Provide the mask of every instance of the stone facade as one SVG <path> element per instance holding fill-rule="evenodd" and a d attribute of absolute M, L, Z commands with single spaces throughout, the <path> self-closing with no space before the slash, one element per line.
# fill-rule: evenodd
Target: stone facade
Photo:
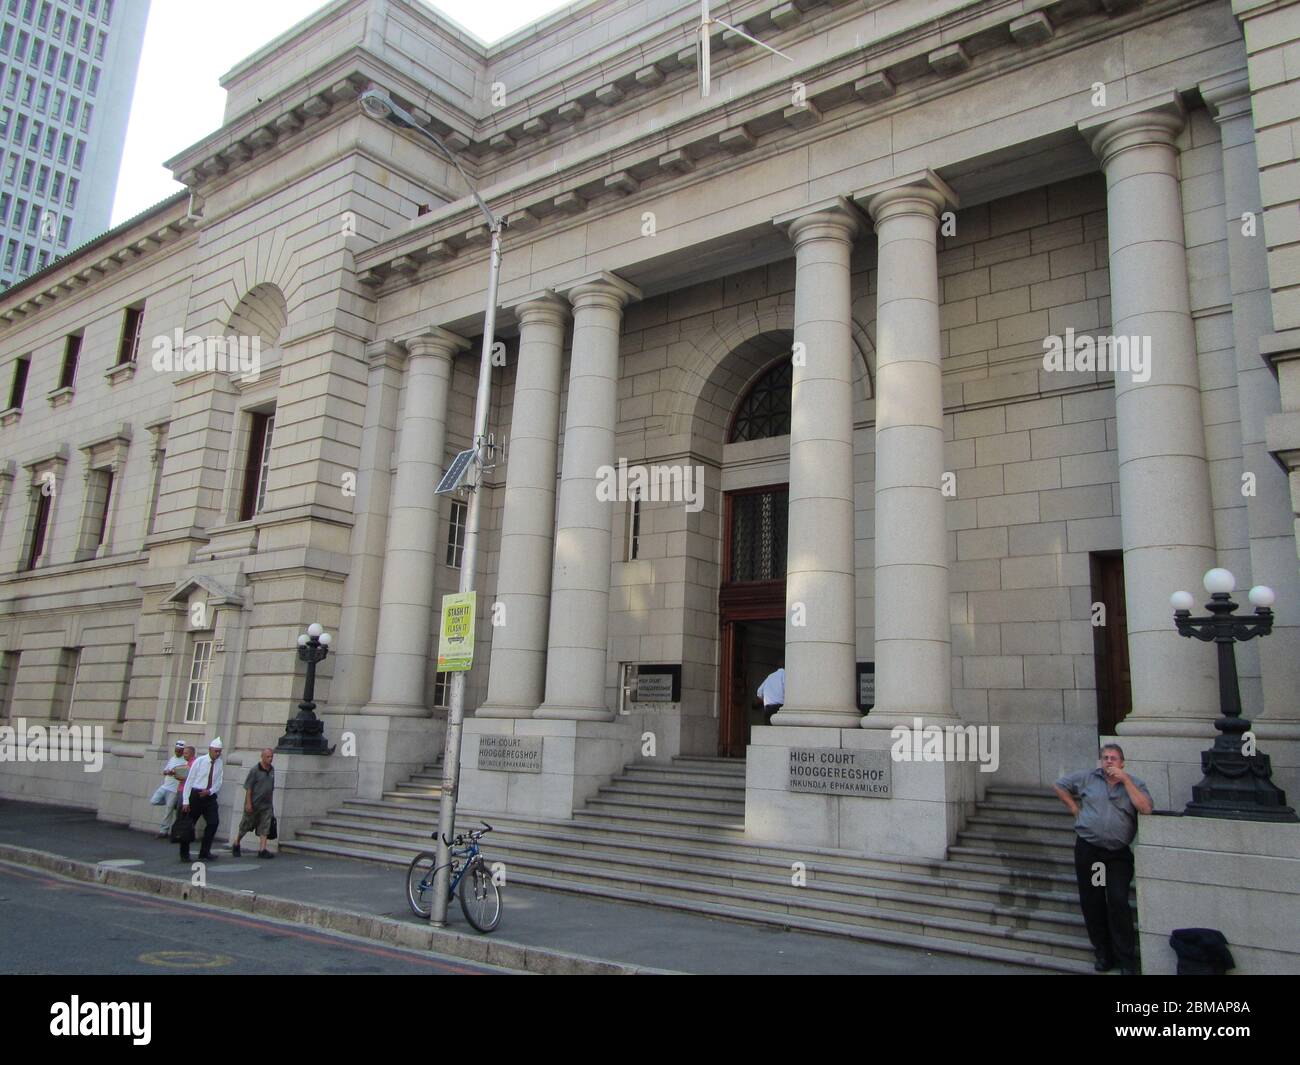
<path fill-rule="evenodd" d="M 356 753 L 299 769 L 286 828 L 353 793 L 375 797 L 442 751 L 444 690 L 433 665 L 440 595 L 456 590 L 457 499 L 432 493 L 450 457 L 470 445 L 487 267 L 487 232 L 455 173 L 418 135 L 366 115 L 355 101 L 371 85 L 393 94 L 453 147 L 506 229 L 490 428 L 507 450 L 483 483 L 476 666 L 468 678 L 463 802 L 563 816 L 634 758 L 717 753 L 725 662 L 721 606 L 727 492 L 787 483 L 786 708 L 751 740 L 749 826 L 759 839 L 811 832 L 826 845 L 940 855 L 987 779 L 1041 787 L 1094 759 L 1099 735 L 1095 562 L 1123 554 L 1132 711 L 1117 731 L 1163 809 L 1186 802 L 1218 709 L 1213 654 L 1174 633 L 1167 597 L 1216 564 L 1278 591 L 1275 635 L 1238 647 L 1243 700 L 1285 788 L 1300 789 L 1297 516 L 1300 511 L 1296 102 L 1300 6 L 1274 3 L 740 3 L 731 16 L 793 58 L 792 65 L 741 42 L 716 40 L 712 94 L 701 101 L 689 38 L 698 7 L 684 0 L 578 4 L 488 48 L 410 0 L 339 0 L 228 73 L 224 126 L 168 163 L 188 190 L 0 296 L 0 387 L 31 359 L 23 401 L 0 415 L 0 697 L 11 719 L 102 724 L 111 750 L 101 777 L 61 764 L 4 765 L 0 794 L 97 807 L 104 818 L 144 825 L 156 766 L 173 736 L 222 735 L 236 766 L 279 736 L 302 688 L 294 638 L 316 619 L 337 637 L 315 688 L 331 743 L 354 737 Z M 1002 759 L 995 775 L 955 766 L 900 772 L 893 814 L 784 791 L 777 778 L 791 746 L 882 750 L 892 724 L 998 725 Z M 644 499 L 630 555 L 632 504 L 597 499 L 599 468 L 621 462 L 702 470 L 700 506 Z M 733 442 L 728 427 L 751 385 L 794 350 L 791 433 Z M 1150 338 L 1150 375 L 1045 366 L 1045 339 L 1067 335 Z M 256 340 L 257 373 L 156 368 L 155 352 L 174 333 Z M 478 770 L 484 734 L 545 737 L 541 774 Z M 679 663 L 681 698 L 665 706 L 624 700 L 624 664 Z M 864 718 L 855 707 L 854 661 L 876 663 L 876 708 Z M 72 389 L 58 388 L 66 336 L 86 331 Z M 120 358 L 127 310 L 144 307 L 135 359 Z M 31 567 L 34 528 L 44 522 L 46 545 Z"/>

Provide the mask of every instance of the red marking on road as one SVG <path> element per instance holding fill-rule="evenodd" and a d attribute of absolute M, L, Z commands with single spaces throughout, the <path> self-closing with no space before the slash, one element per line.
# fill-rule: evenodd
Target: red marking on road
<path fill-rule="evenodd" d="M 204 914 L 211 919 L 252 929 L 262 930 L 319 944 L 342 946 L 348 949 L 389 959 L 412 962 L 463 975 L 483 975 L 480 971 L 420 957 L 414 954 L 357 944 L 342 939 L 311 934 L 283 928 L 270 922 L 241 918 L 211 912 Z M 193 911 L 174 904 L 142 898 L 133 893 L 94 883 L 78 881 L 73 885 L 46 877 L 29 875 L 15 870 L 5 863 L 0 862 L 0 872 L 35 881 L 57 889 L 80 886 L 110 894 L 141 906 L 163 910 L 178 915 L 193 916 Z"/>

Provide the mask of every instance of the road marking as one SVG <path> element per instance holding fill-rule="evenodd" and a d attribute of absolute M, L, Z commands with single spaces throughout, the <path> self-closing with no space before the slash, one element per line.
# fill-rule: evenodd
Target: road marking
<path fill-rule="evenodd" d="M 137 960 L 146 964 L 178 969 L 212 969 L 226 967 L 234 963 L 233 957 L 220 954 L 210 954 L 194 951 L 159 951 L 140 955 Z"/>

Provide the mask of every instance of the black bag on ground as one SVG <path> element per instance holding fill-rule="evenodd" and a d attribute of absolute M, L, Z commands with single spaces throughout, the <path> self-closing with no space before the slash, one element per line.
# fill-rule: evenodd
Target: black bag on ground
<path fill-rule="evenodd" d="M 271 819 L 267 840 L 274 840 L 278 839 L 278 822 L 274 814 Z"/>
<path fill-rule="evenodd" d="M 194 820 L 190 814 L 181 813 L 177 817 L 171 830 L 170 842 L 187 844 L 193 842 L 196 834 Z"/>
<path fill-rule="evenodd" d="M 1205 928 L 1175 929 L 1170 936 L 1170 944 L 1178 958 L 1177 975 L 1221 975 L 1235 967 L 1235 962 L 1230 952 L 1226 938 L 1219 930 Z"/>

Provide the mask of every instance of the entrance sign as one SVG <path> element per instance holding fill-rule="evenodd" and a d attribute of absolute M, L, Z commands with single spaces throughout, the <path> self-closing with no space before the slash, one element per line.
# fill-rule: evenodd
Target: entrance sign
<path fill-rule="evenodd" d="M 635 702 L 681 702 L 681 664 L 640 664 L 637 668 Z"/>
<path fill-rule="evenodd" d="M 847 750 L 835 748 L 791 748 L 789 753 L 788 786 L 790 791 L 878 798 L 892 798 L 890 753 L 884 750 Z"/>
<path fill-rule="evenodd" d="M 473 662 L 476 592 L 446 594 L 442 600 L 442 618 L 439 637 L 438 670 L 448 672 L 470 670 Z"/>
<path fill-rule="evenodd" d="M 544 741 L 542 737 L 519 737 L 504 735 L 485 734 L 480 736 L 477 769 L 482 770 L 540 773 L 542 769 L 542 749 Z"/>
<path fill-rule="evenodd" d="M 858 709 L 864 713 L 873 708 L 875 699 L 874 662 L 858 662 L 857 667 L 858 694 L 857 699 Z"/>

